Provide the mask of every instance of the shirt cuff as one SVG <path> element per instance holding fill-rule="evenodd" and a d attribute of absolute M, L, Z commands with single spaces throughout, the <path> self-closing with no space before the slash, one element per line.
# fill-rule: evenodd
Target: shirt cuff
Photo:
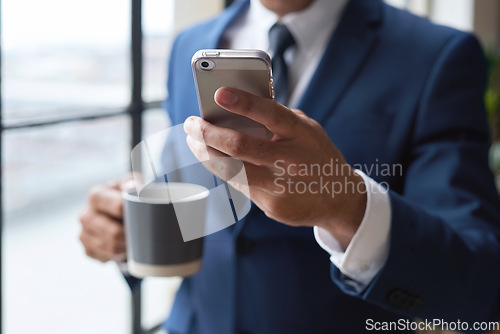
<path fill-rule="evenodd" d="M 367 203 L 365 213 L 362 222 L 344 253 L 344 251 L 335 237 L 326 230 L 317 226 L 314 227 L 314 233 L 316 240 L 321 247 L 331 255 L 330 260 L 342 273 L 354 281 L 351 285 L 358 291 L 363 290 L 377 274 L 383 266 L 388 256 L 390 240 L 391 216 L 391 211 L 388 190 L 359 170 L 354 171 L 362 177 L 365 183 L 367 192 Z"/>

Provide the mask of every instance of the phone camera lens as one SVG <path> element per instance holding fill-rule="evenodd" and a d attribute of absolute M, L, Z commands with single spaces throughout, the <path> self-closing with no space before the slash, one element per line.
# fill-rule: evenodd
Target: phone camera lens
<path fill-rule="evenodd" d="M 204 71 L 209 71 L 213 70 L 215 66 L 214 62 L 208 59 L 202 59 L 204 60 L 200 60 L 200 61 L 198 64 L 198 68 Z"/>

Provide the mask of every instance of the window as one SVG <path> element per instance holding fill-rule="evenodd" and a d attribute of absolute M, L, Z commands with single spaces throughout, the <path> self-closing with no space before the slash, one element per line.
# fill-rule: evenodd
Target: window
<path fill-rule="evenodd" d="M 122 176 L 129 168 L 131 144 L 139 142 L 142 136 L 158 131 L 168 126 L 168 119 L 160 106 L 165 97 L 166 62 L 174 32 L 173 0 L 120 1 L 74 0 L 3 0 L 2 4 L 2 138 L 3 242 L 2 329 L 8 333 L 125 333 L 131 331 L 132 321 L 129 288 L 114 263 L 101 264 L 86 257 L 78 239 L 79 230 L 78 213 L 83 209 L 88 187 Z M 173 294 L 179 280 L 173 279 L 167 281 L 147 280 L 144 285 L 144 326 L 151 327 L 163 319 L 168 311 L 168 296 Z M 166 296 L 154 299 L 153 294 Z M 141 16 L 143 35 L 141 39 Z"/>
<path fill-rule="evenodd" d="M 95 0 L 79 1 L 48 0 L 44 1 L 22 0 L 3 0 L 2 4 L 3 8 L 3 18 L 3 118 L 5 122 L 33 119 L 84 114 L 100 109 L 124 107 L 129 101 L 130 74 L 128 48 L 129 50 L 130 3 L 118 0 L 102 1 Z"/>
<path fill-rule="evenodd" d="M 424 16 L 439 24 L 447 25 L 465 31 L 473 31 L 474 15 L 474 0 L 386 0 L 386 2 L 397 7 L 406 9 L 413 12 L 418 15 Z"/>

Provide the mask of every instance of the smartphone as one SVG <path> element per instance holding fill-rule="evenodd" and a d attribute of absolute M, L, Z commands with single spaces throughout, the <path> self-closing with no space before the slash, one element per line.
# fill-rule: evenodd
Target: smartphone
<path fill-rule="evenodd" d="M 272 138 L 272 133 L 263 125 L 249 118 L 232 113 L 220 107 L 214 100 L 214 93 L 221 87 L 229 87 L 239 89 L 255 95 L 271 99 L 274 98 L 274 93 L 271 69 L 271 63 L 269 55 L 265 52 L 260 50 L 244 50 L 210 49 L 197 51 L 192 58 L 192 68 L 197 92 L 200 111 L 202 118 L 215 125 L 240 131 L 253 136 L 268 139 Z"/>

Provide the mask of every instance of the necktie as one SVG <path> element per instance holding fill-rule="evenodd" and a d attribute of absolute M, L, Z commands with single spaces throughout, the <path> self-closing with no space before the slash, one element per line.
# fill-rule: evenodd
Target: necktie
<path fill-rule="evenodd" d="M 288 69 L 284 58 L 284 54 L 287 49 L 295 44 L 295 41 L 292 35 L 288 29 L 284 24 L 276 23 L 269 29 L 269 35 L 270 47 L 273 53 L 272 62 L 272 66 L 275 95 L 275 100 L 282 104 L 286 104 L 288 100 L 288 90 L 289 86 L 288 77 Z"/>

